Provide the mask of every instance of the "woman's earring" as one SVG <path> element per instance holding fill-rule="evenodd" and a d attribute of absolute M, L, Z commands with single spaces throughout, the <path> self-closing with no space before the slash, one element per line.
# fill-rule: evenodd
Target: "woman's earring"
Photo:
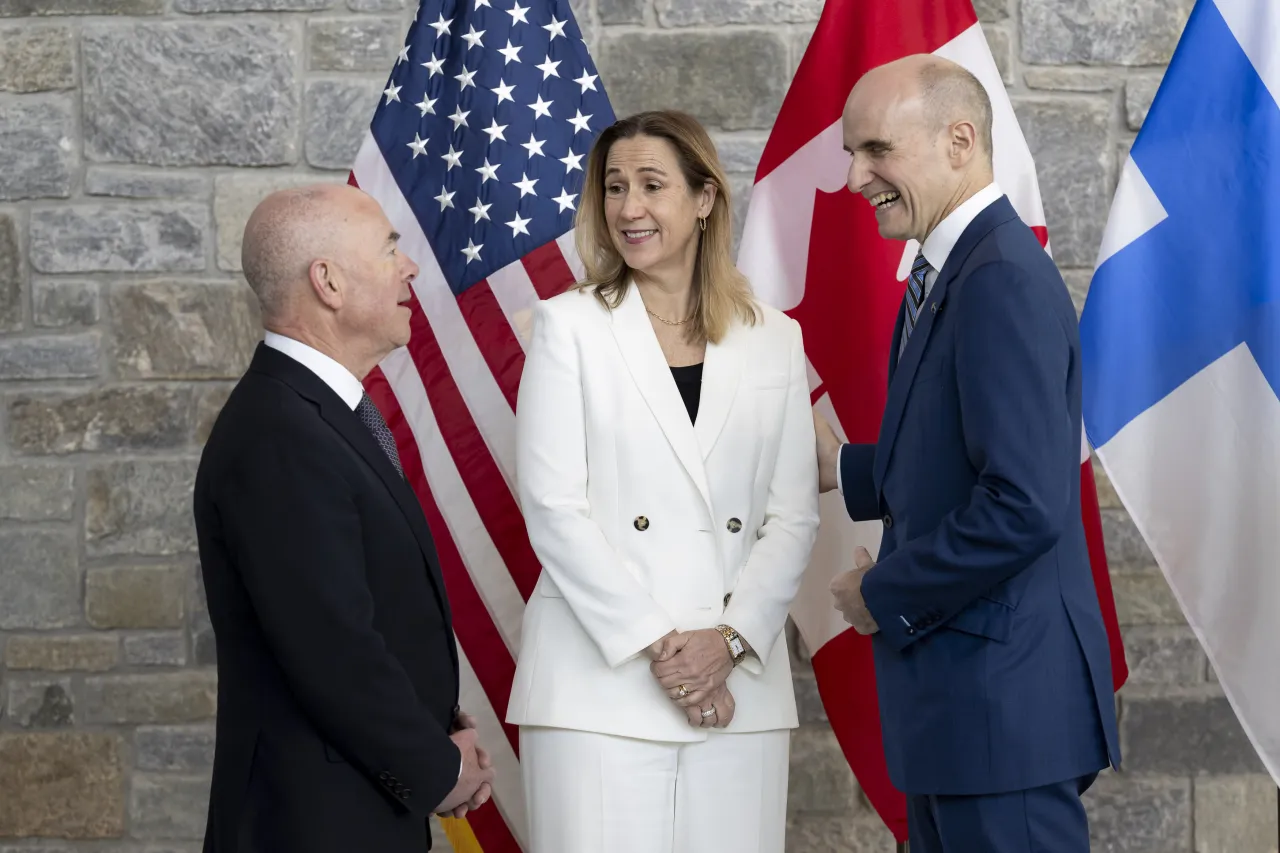
<path fill-rule="evenodd" d="M 698 222 L 699 220 L 699 225 L 701 230 L 705 232 L 706 228 L 706 217 L 699 217 Z"/>

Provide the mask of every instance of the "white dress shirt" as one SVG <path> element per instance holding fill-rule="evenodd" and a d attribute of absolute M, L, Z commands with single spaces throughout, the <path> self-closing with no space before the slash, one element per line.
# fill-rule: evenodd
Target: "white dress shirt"
<path fill-rule="evenodd" d="M 993 181 L 969 198 L 944 218 L 926 238 L 922 246 L 921 252 L 929 264 L 926 274 L 923 301 L 927 298 L 940 272 L 962 234 L 979 214 L 1003 195 L 998 185 Z M 837 461 L 837 479 L 838 489 L 843 495 L 842 480 L 838 454 Z M 899 354 L 904 346 L 900 343 Z"/>
<path fill-rule="evenodd" d="M 313 372 L 323 381 L 354 411 L 365 393 L 361 382 L 346 368 L 330 357 L 310 346 L 278 333 L 267 331 L 264 337 L 264 344 L 294 359 Z"/>

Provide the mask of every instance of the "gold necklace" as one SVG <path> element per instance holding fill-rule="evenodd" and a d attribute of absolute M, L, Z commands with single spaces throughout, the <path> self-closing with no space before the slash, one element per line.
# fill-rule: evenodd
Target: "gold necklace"
<path fill-rule="evenodd" d="M 689 318 L 677 321 L 668 320 L 649 310 L 646 305 L 646 312 L 663 323 L 670 326 L 677 326 L 682 325 L 687 322 Z"/>

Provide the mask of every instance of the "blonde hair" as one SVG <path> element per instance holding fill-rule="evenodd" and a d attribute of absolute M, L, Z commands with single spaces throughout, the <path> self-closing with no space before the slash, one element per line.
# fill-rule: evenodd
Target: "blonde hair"
<path fill-rule="evenodd" d="M 747 278 L 735 267 L 731 255 L 732 230 L 730 190 L 711 138 L 697 120 L 687 113 L 671 110 L 641 112 L 615 122 L 598 136 L 589 155 L 582 190 L 582 199 L 575 218 L 575 243 L 586 274 L 577 287 L 591 290 L 609 310 L 619 306 L 627 290 L 630 271 L 611 239 L 604 212 L 605 174 L 608 154 L 615 141 L 643 136 L 665 139 L 675 148 L 682 173 L 692 194 L 711 184 L 716 190 L 712 208 L 705 220 L 705 229 L 700 231 L 692 285 L 691 318 L 686 330 L 686 340 L 716 343 L 723 338 L 735 317 L 750 326 L 760 318 Z"/>

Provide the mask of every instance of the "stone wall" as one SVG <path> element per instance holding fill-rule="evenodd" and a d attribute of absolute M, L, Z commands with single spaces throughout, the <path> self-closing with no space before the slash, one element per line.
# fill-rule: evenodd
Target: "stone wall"
<path fill-rule="evenodd" d="M 255 310 L 238 274 L 239 231 L 253 203 L 271 188 L 318 178 L 342 181 L 412 13 L 406 0 L 0 0 L 0 853 L 28 850 L 190 853 L 199 849 L 211 756 L 216 679 L 213 646 L 199 586 L 189 497 L 199 447 L 258 335 Z M 1102 490 L 1110 560 L 1133 676 L 1119 700 L 1127 771 L 1105 776 L 1088 796 L 1097 850 L 1118 853 L 1261 853 L 1276 850 L 1276 798 L 1161 576 L 1104 480 Z M 1038 165 L 1054 250 L 1077 297 L 1085 293 L 1122 157 L 1142 121 L 1192 0 L 980 0 L 976 3 Z M 581 0 L 576 7 L 617 112 L 671 104 L 692 110 L 715 128 L 744 211 L 755 162 L 821 8 L 821 0 Z M 813 853 L 892 850 L 839 755 L 803 660 L 796 669 L 805 723 L 794 737 L 791 850 Z"/>

